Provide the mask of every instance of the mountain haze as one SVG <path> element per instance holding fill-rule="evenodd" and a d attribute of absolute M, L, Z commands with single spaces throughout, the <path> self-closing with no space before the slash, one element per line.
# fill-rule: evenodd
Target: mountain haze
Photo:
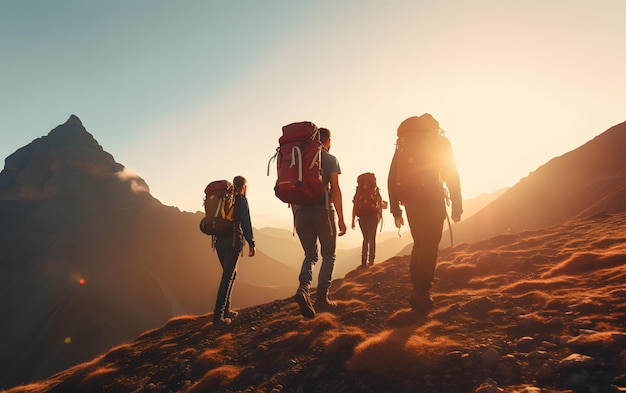
<path fill-rule="evenodd" d="M 197 229 L 202 213 L 188 213 L 163 205 L 151 195 L 145 181 L 128 170 L 101 147 L 73 114 L 68 121 L 9 156 L 0 175 L 0 314 L 7 323 L 0 324 L 0 387 L 42 377 L 89 358 L 112 346 L 126 341 L 176 315 L 205 313 L 213 310 L 221 269 L 216 255 L 211 249 L 211 240 Z M 233 303 L 239 308 L 273 300 L 294 292 L 296 272 L 261 252 L 253 259 L 243 257 Z"/>
<path fill-rule="evenodd" d="M 472 216 L 453 225 L 453 234 L 455 243 L 472 242 L 501 234 L 530 230 L 557 224 L 572 218 L 604 212 L 615 212 L 621 209 L 626 198 L 626 130 L 626 122 L 612 127 L 585 144 L 559 157 L 554 158 L 505 191 L 502 195 Z M 446 244 L 448 234 L 443 234 L 442 245 Z"/>

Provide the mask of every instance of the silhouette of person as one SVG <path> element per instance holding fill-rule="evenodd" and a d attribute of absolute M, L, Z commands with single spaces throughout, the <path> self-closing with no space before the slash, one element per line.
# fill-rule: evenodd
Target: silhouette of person
<path fill-rule="evenodd" d="M 373 266 L 376 252 L 376 237 L 378 224 L 382 218 L 382 209 L 386 207 L 387 202 L 383 201 L 378 188 L 375 183 L 375 176 L 371 173 L 366 173 L 365 176 L 370 175 L 373 179 L 373 183 L 364 185 L 359 183 L 357 190 L 353 199 L 352 217 L 351 228 L 355 230 L 355 223 L 357 216 L 359 225 L 363 238 L 361 256 L 361 267 Z M 367 199 L 368 208 L 363 211 L 358 207 L 359 200 L 364 197 Z M 359 192 L 364 193 L 363 197 L 359 197 Z M 371 186 L 371 192 L 366 188 Z M 370 200 L 373 194 L 374 200 Z M 358 188 L 363 186 L 362 191 Z"/>
<path fill-rule="evenodd" d="M 415 311 L 426 313 L 432 309 L 433 301 L 430 295 L 430 291 L 434 277 L 439 245 L 446 216 L 446 185 L 451 203 L 451 218 L 456 222 L 460 221 L 463 210 L 459 176 L 454 159 L 450 142 L 443 134 L 437 121 L 427 113 L 419 117 L 411 117 L 402 122 L 398 129 L 398 141 L 391 164 L 388 179 L 388 186 L 390 209 L 398 230 L 404 223 L 400 203 L 404 205 L 413 241 L 413 245 L 410 260 L 410 278 L 413 285 L 409 303 Z M 427 135 L 420 139 L 419 135 Z"/>
<path fill-rule="evenodd" d="M 338 159 L 329 153 L 331 142 L 331 132 L 326 128 L 319 128 L 320 140 L 323 145 L 321 156 L 322 179 L 326 191 L 317 203 L 306 205 L 300 205 L 295 208 L 294 215 L 295 228 L 301 243 L 305 255 L 299 276 L 299 286 L 294 298 L 300 308 L 300 313 L 307 318 L 313 318 L 316 313 L 316 309 L 331 309 L 337 305 L 328 299 L 328 291 L 331 285 L 332 274 L 334 267 L 337 235 L 341 236 L 346 233 L 346 227 L 343 216 L 342 195 L 337 176 L 341 173 Z M 315 308 L 310 299 L 309 289 L 313 276 L 313 268 L 318 259 L 318 239 L 320 243 L 322 262 L 318 277 Z M 338 218 L 339 232 L 338 234 L 335 213 Z"/>
<path fill-rule="evenodd" d="M 247 187 L 247 180 L 242 176 L 236 176 L 233 180 L 235 194 L 234 211 L 233 215 L 234 219 L 234 229 L 232 233 L 214 236 L 215 246 L 219 260 L 223 270 L 220 283 L 218 290 L 214 312 L 214 325 L 221 326 L 227 325 L 231 323 L 232 319 L 238 315 L 237 311 L 231 309 L 231 295 L 234 281 L 237 274 L 237 265 L 240 254 L 242 254 L 244 243 L 243 238 L 248 243 L 249 247 L 248 257 L 253 257 L 256 253 L 248 201 L 246 197 Z"/>

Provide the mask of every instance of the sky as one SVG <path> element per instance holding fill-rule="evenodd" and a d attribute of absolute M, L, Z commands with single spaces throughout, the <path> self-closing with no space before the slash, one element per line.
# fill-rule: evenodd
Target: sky
<path fill-rule="evenodd" d="M 385 200 L 387 174 L 395 146 L 397 127 L 404 118 L 428 112 L 438 119 L 452 145 L 465 199 L 512 186 L 552 158 L 574 149 L 626 119 L 626 1 L 530 0 L 524 2 L 489 0 L 427 2 L 415 0 L 219 1 L 173 1 L 153 0 L 90 2 L 79 0 L 0 0 L 0 157 L 5 158 L 19 148 L 44 135 L 75 113 L 107 153 L 148 182 L 152 195 L 166 205 L 192 212 L 202 210 L 203 189 L 209 181 L 243 175 L 249 179 L 248 197 L 254 226 L 292 229 L 290 209 L 273 195 L 276 167 L 267 163 L 277 149 L 282 125 L 307 120 L 332 131 L 331 153 L 340 161 L 345 220 L 349 227 L 357 175 L 364 172 L 375 172 Z M 393 229 L 392 217 L 386 213 L 385 230 Z"/>

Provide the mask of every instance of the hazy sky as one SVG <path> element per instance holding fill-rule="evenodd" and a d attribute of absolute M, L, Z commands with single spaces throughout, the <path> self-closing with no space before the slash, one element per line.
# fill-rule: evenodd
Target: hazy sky
<path fill-rule="evenodd" d="M 0 155 L 2 159 L 67 120 L 73 113 L 115 159 L 145 179 L 153 195 L 163 203 L 188 211 L 202 210 L 203 187 L 212 180 L 244 175 L 249 179 L 249 198 L 255 227 L 289 225 L 290 210 L 273 195 L 275 165 L 266 176 L 268 161 L 275 151 L 283 125 L 308 119 L 333 131 L 331 152 L 338 157 L 343 172 L 340 178 L 348 226 L 357 174 L 368 171 L 376 173 L 385 198 L 387 174 L 400 121 L 430 111 L 441 123 L 453 145 L 465 199 L 513 185 L 552 158 L 572 150 L 626 118 L 626 1 L 529 0 L 525 1 L 478 0 L 429 2 L 412 0 L 220 1 L 57 1 L 0 0 Z M 386 214 L 386 229 L 392 229 L 392 218 Z"/>

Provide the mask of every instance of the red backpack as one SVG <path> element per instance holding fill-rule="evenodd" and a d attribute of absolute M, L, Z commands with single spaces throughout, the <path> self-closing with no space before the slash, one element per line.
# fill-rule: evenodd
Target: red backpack
<path fill-rule="evenodd" d="M 374 173 L 367 172 L 362 174 L 357 177 L 357 188 L 353 199 L 355 216 L 360 217 L 368 215 L 381 214 L 382 206 L 382 198 L 381 198 Z"/>
<path fill-rule="evenodd" d="M 283 135 L 279 139 L 279 146 L 270 161 L 276 158 L 277 166 L 277 178 L 274 189 L 275 194 L 281 201 L 294 205 L 302 205 L 315 203 L 321 199 L 324 192 L 324 186 L 321 175 L 321 154 L 322 146 L 317 126 L 311 122 L 306 121 L 289 124 L 282 128 Z M 269 162 L 268 164 L 268 176 L 269 174 Z"/>
<path fill-rule="evenodd" d="M 234 204 L 235 200 L 234 185 L 230 182 L 226 180 L 217 180 L 209 183 L 205 189 L 204 207 L 206 216 L 200 221 L 200 230 L 207 235 L 220 235 L 232 233 L 234 227 L 233 222 Z"/>

